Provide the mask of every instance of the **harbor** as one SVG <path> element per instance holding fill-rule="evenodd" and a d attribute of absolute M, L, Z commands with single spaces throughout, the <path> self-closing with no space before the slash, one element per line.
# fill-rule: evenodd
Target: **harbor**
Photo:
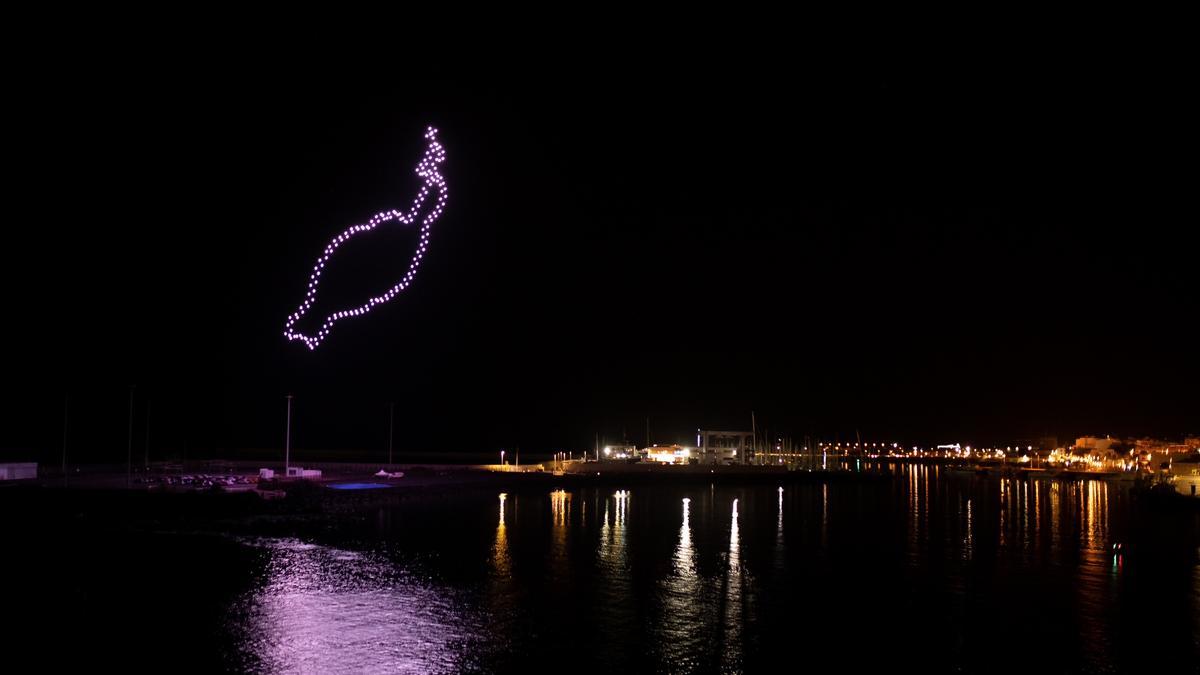
<path fill-rule="evenodd" d="M 77 608 L 55 624 L 86 652 L 108 648 L 132 630 L 141 660 L 165 664 L 187 653 L 199 669 L 251 671 L 382 669 L 400 659 L 432 671 L 548 669 L 589 653 L 589 669 L 669 669 L 683 663 L 758 672 L 804 648 L 806 664 L 829 667 L 868 639 L 878 648 L 854 658 L 857 667 L 884 668 L 917 641 L 932 645 L 919 659 L 931 671 L 1020 668 L 1034 660 L 1044 668 L 1158 667 L 1189 659 L 1200 631 L 1199 513 L 1151 508 L 1132 495 L 1130 484 L 1100 480 L 1033 480 L 953 475 L 944 464 L 907 462 L 890 476 L 867 479 L 853 471 L 797 483 L 668 480 L 586 483 L 553 472 L 470 469 L 422 478 L 419 471 L 391 481 L 411 489 L 339 491 L 312 480 L 293 479 L 296 494 L 282 501 L 210 491 L 2 489 L 0 505 L 31 514 L 5 536 L 27 555 L 6 565 L 26 584 L 7 595 L 8 604 L 46 619 L 80 587 L 98 602 Z M 148 610 L 117 627 L 103 620 L 103 606 L 134 598 Z M 324 468 L 333 484 L 353 482 L 360 473 Z M 990 650 L 998 636 L 1024 643 L 1020 650 Z M 1034 602 L 1051 610 L 1031 615 L 1025 609 Z"/>

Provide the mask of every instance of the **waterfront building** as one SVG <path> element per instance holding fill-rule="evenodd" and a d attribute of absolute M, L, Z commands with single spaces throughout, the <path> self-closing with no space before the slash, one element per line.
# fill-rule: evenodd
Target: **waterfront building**
<path fill-rule="evenodd" d="M 1200 497 L 1200 455 L 1195 454 L 1177 459 L 1171 462 L 1172 481 L 1177 492 L 1186 496 Z"/>
<path fill-rule="evenodd" d="M 1185 456 L 1195 451 L 1195 448 L 1189 444 L 1186 440 L 1182 443 L 1175 443 L 1165 440 L 1145 438 L 1137 440 L 1133 442 L 1134 449 L 1139 453 L 1144 452 L 1151 455 L 1169 460 L 1173 457 Z"/>
<path fill-rule="evenodd" d="M 753 451 L 753 434 L 748 431 L 718 431 L 697 429 L 696 455 L 700 464 L 744 464 L 748 462 Z"/>
<path fill-rule="evenodd" d="M 638 458 L 644 456 L 644 451 L 639 451 L 636 446 L 628 444 L 623 444 L 619 445 L 606 445 L 603 449 L 601 457 L 601 461 L 625 461 Z"/>
<path fill-rule="evenodd" d="M 670 464 L 689 464 L 693 458 L 692 448 L 675 444 L 664 446 L 655 445 L 641 450 L 644 455 L 645 461 Z"/>
<path fill-rule="evenodd" d="M 1120 442 L 1116 439 L 1109 438 L 1090 437 L 1077 437 L 1074 447 L 1077 451 L 1082 450 L 1090 453 L 1101 454 L 1113 450 Z"/>

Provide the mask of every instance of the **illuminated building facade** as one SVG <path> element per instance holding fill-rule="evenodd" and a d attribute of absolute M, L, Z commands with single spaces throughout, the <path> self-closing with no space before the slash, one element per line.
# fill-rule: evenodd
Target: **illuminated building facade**
<path fill-rule="evenodd" d="M 696 455 L 701 464 L 746 464 L 753 450 L 753 434 L 748 431 L 718 431 L 697 429 Z"/>
<path fill-rule="evenodd" d="M 602 449 L 601 460 L 610 461 L 626 461 L 630 459 L 636 459 L 642 455 L 634 445 L 623 444 L 621 445 L 607 445 Z"/>
<path fill-rule="evenodd" d="M 1118 440 L 1109 438 L 1089 437 L 1081 437 L 1076 439 L 1074 447 L 1078 450 L 1085 450 L 1097 453 L 1103 453 L 1114 449 L 1114 446 L 1120 444 Z"/>

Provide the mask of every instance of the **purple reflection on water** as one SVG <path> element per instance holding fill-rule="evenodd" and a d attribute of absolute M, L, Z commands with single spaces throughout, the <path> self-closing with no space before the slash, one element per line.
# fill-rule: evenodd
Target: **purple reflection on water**
<path fill-rule="evenodd" d="M 263 585 L 242 599 L 235 627 L 241 634 L 238 646 L 242 664 L 248 670 L 271 673 L 314 672 L 456 672 L 473 668 L 468 659 L 476 654 L 484 635 L 482 618 L 458 592 L 411 574 L 381 555 L 341 550 L 284 539 L 258 539 L 246 543 L 263 548 L 269 557 Z"/>
<path fill-rule="evenodd" d="M 353 482 L 335 483 L 329 485 L 330 488 L 337 490 L 359 490 L 382 489 L 390 488 L 391 486 L 387 484 L 379 483 Z"/>

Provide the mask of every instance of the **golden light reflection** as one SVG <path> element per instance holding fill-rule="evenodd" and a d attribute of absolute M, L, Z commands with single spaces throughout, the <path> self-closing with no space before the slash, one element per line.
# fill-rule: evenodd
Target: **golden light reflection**
<path fill-rule="evenodd" d="M 1042 484 L 1038 483 L 1032 484 L 1033 502 L 1033 524 L 1034 522 L 1033 532 L 1034 540 L 1038 542 L 1042 519 L 1041 508 L 1041 502 L 1040 497 Z"/>
<path fill-rule="evenodd" d="M 1075 485 L 1078 492 L 1076 507 L 1080 512 L 1076 520 L 1080 525 L 1078 548 L 1080 553 L 1077 584 L 1080 622 L 1079 633 L 1087 653 L 1099 663 L 1109 663 L 1111 644 L 1108 638 L 1108 623 L 1104 616 L 1105 608 L 1110 607 L 1118 590 L 1117 581 L 1112 574 L 1112 556 L 1109 541 L 1108 494 L 1109 485 L 1106 481 L 1087 480 Z"/>
<path fill-rule="evenodd" d="M 551 508 L 553 524 L 559 528 L 565 527 L 569 521 L 570 513 L 571 495 L 563 490 L 560 489 L 550 493 L 551 499 Z"/>
<path fill-rule="evenodd" d="M 919 470 L 924 474 L 924 478 L 921 497 L 922 501 L 922 507 L 921 512 L 924 519 L 924 530 L 928 533 L 930 517 L 932 517 L 930 505 L 931 500 L 930 479 L 929 465 L 921 465 Z"/>
<path fill-rule="evenodd" d="M 1085 502 L 1084 539 L 1084 545 L 1089 550 L 1095 549 L 1106 553 L 1108 548 L 1109 532 L 1108 507 L 1109 484 L 1104 481 L 1089 480 L 1085 482 L 1084 487 Z"/>
<path fill-rule="evenodd" d="M 1002 548 L 1006 545 L 1007 539 L 1006 527 L 1007 521 L 1008 497 L 1007 499 L 1009 479 L 1003 477 L 1000 481 L 1000 503 L 998 511 L 999 517 L 999 527 L 998 531 L 999 537 L 999 544 Z"/>
<path fill-rule="evenodd" d="M 1061 524 L 1060 520 L 1062 512 L 1062 486 L 1060 482 L 1056 480 L 1050 484 L 1050 504 L 1049 508 L 1050 526 L 1050 553 L 1058 548 L 1061 536 Z"/>
<path fill-rule="evenodd" d="M 914 560 L 919 557 L 919 546 L 923 533 L 922 526 L 920 492 L 920 484 L 918 471 L 919 467 L 915 465 L 906 466 L 908 487 L 907 493 L 908 501 L 907 517 L 909 534 L 908 539 L 908 552 L 909 558 Z"/>
<path fill-rule="evenodd" d="M 1032 528 L 1031 523 L 1032 514 L 1029 505 L 1029 490 L 1030 486 L 1028 481 L 1022 481 L 1019 486 L 1019 507 L 1021 511 L 1021 520 L 1022 526 L 1021 539 L 1023 547 L 1028 550 L 1033 546 Z"/>
<path fill-rule="evenodd" d="M 549 560 L 549 571 L 551 578 L 558 580 L 566 580 L 570 575 L 570 552 L 567 542 L 569 530 L 571 501 L 571 494 L 561 489 L 550 493 L 552 522 L 552 545 Z"/>
<path fill-rule="evenodd" d="M 828 484 L 822 483 L 822 505 L 821 528 L 820 532 L 821 538 L 821 544 L 822 550 L 826 550 L 829 519 L 828 514 Z"/>
<path fill-rule="evenodd" d="M 493 548 L 492 564 L 494 573 L 501 576 L 509 576 L 511 572 L 511 563 L 508 548 L 505 519 L 507 493 L 499 493 L 499 518 Z"/>

